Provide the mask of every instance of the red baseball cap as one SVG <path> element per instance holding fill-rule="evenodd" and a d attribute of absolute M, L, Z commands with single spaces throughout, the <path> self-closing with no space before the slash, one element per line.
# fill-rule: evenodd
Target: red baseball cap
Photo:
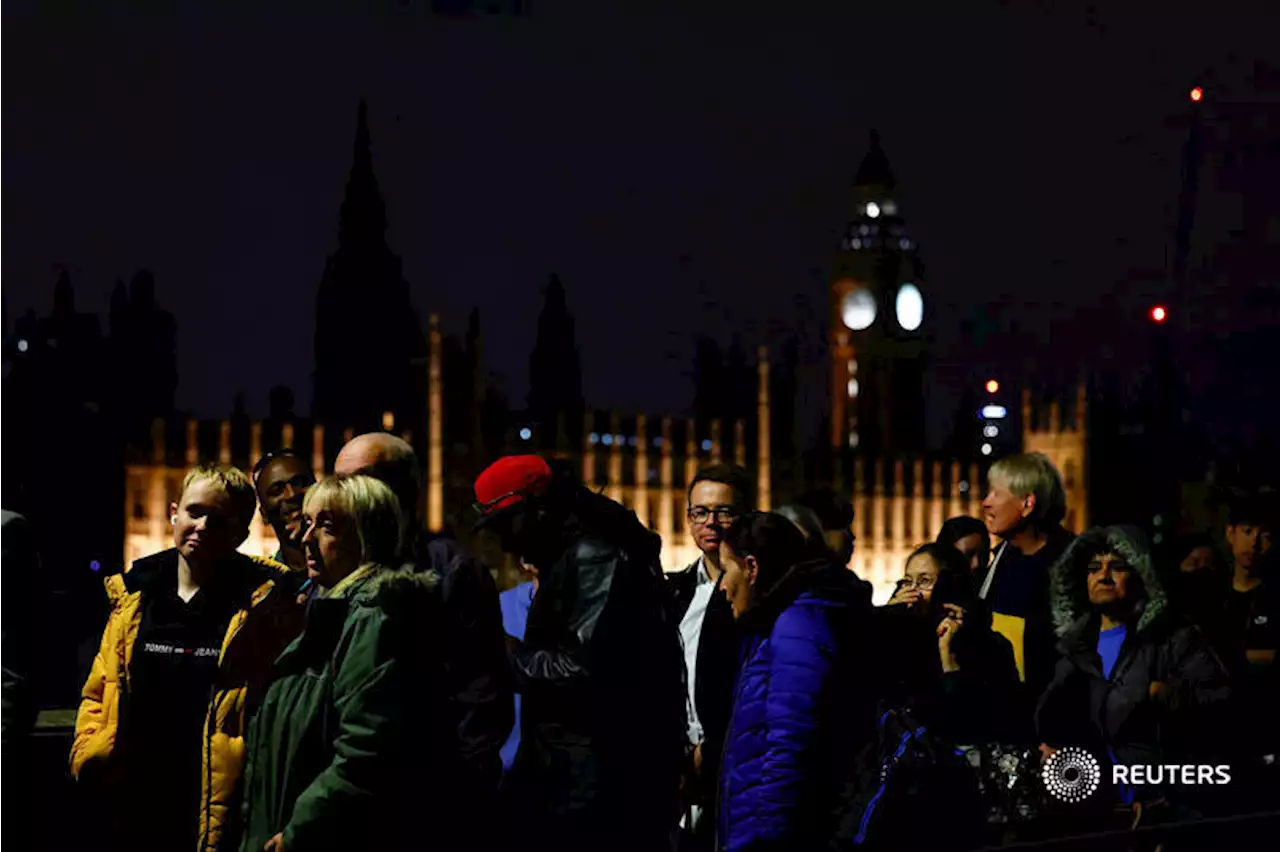
<path fill-rule="evenodd" d="M 481 517 L 478 526 L 482 525 L 504 510 L 514 507 L 528 498 L 539 495 L 546 491 L 552 480 L 552 470 L 544 459 L 536 455 L 515 455 L 500 458 L 481 473 L 475 482 L 476 508 Z"/>

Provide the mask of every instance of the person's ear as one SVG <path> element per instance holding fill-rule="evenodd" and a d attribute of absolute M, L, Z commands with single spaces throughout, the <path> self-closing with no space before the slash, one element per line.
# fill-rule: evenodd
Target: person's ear
<path fill-rule="evenodd" d="M 169 517 L 171 525 L 176 525 L 178 509 L 178 502 L 171 502 L 169 509 Z"/>
<path fill-rule="evenodd" d="M 1023 518 L 1029 517 L 1034 511 L 1036 504 L 1036 495 L 1033 493 L 1027 495 L 1024 499 L 1022 509 L 1020 513 Z"/>
<path fill-rule="evenodd" d="M 749 585 L 755 586 L 757 580 L 759 571 L 759 565 L 756 557 L 749 555 L 745 557 L 743 564 Z"/>

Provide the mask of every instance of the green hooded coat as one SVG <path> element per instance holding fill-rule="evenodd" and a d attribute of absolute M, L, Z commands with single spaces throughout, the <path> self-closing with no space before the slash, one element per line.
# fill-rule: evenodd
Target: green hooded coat
<path fill-rule="evenodd" d="M 443 646 L 430 633 L 439 624 L 433 576 L 378 568 L 312 602 L 304 632 L 277 658 L 271 682 L 251 722 L 244 786 L 244 834 L 240 847 L 243 852 L 258 852 L 276 834 L 283 834 L 284 847 L 291 852 L 304 850 L 398 848 L 415 823 L 421 828 L 423 803 L 441 801 L 439 779 L 447 779 L 447 761 L 437 732 L 449 732 L 438 720 L 442 712 L 442 674 L 437 652 Z"/>

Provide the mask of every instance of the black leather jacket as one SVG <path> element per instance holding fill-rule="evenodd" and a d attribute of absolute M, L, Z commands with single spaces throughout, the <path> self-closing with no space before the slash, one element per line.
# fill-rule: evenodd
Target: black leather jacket
<path fill-rule="evenodd" d="M 572 832 L 586 832 L 603 841 L 672 829 L 679 814 L 679 780 L 685 735 L 685 690 L 678 627 L 670 622 L 655 538 L 631 517 L 635 528 L 621 531 L 579 532 L 549 570 L 542 571 L 523 642 L 508 638 L 508 654 L 522 700 L 520 749 L 508 780 L 520 816 L 534 822 L 570 820 Z"/>

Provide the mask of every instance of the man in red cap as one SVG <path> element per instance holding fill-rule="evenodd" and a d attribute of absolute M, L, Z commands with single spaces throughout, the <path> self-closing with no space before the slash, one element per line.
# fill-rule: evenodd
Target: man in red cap
<path fill-rule="evenodd" d="M 659 557 L 661 541 L 626 508 L 584 487 L 566 464 L 530 455 L 499 458 L 475 482 L 479 526 L 497 533 L 504 549 L 537 569 L 539 580 L 523 642 L 508 637 L 508 655 L 522 700 L 521 741 L 508 781 L 510 825 L 517 827 L 520 846 L 563 850 L 669 850 L 680 814 L 679 786 L 686 735 L 686 702 L 683 658 L 677 625 L 668 618 Z"/>

